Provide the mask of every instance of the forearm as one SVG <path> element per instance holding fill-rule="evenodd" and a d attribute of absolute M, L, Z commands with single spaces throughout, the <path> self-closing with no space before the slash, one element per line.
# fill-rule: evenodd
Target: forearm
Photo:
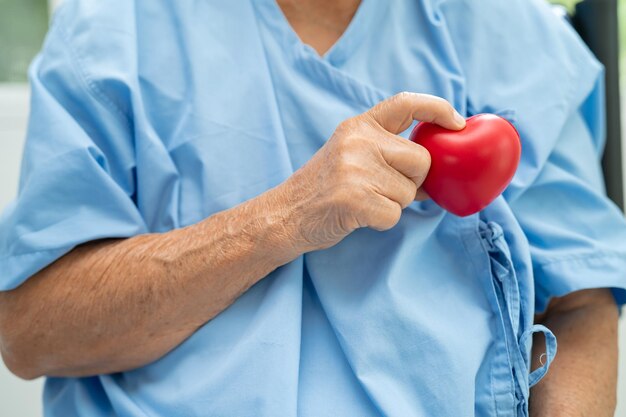
<path fill-rule="evenodd" d="M 0 295 L 0 316 L 3 332 L 0 341 L 5 361 L 21 376 L 28 378 L 44 375 L 63 376 L 80 376 L 115 372 L 135 368 L 156 360 L 178 345 L 202 325 L 225 309 L 241 294 L 277 267 L 288 262 L 298 255 L 296 247 L 284 224 L 285 220 L 274 190 L 237 207 L 214 215 L 198 224 L 166 233 L 145 235 L 122 240 L 113 240 L 90 243 L 77 248 L 34 276 L 17 289 Z"/>
<path fill-rule="evenodd" d="M 161 357 L 229 305 L 241 294 L 269 272 L 306 252 L 331 247 L 358 228 L 367 227 L 377 230 L 388 230 L 398 223 L 402 212 L 416 197 L 430 166 L 430 155 L 422 146 L 397 136 L 415 120 L 434 122 L 448 129 L 463 129 L 465 121 L 446 100 L 426 95 L 402 93 L 385 100 L 363 114 L 344 121 L 321 149 L 283 184 L 239 206 L 215 215 L 197 225 L 159 235 L 140 236 L 130 239 L 89 244 L 75 250 L 37 274 L 17 289 L 0 295 L 0 347 L 8 365 L 17 374 L 27 378 L 42 375 L 76 376 L 115 372 L 139 367 Z"/>
<path fill-rule="evenodd" d="M 617 368 L 617 310 L 609 290 L 588 290 L 570 295 L 563 305 L 547 312 L 542 322 L 555 333 L 558 340 L 558 352 L 546 377 L 531 390 L 530 413 L 532 417 L 552 416 L 557 417 L 610 417 L 614 415 L 616 396 Z M 543 340 L 536 339 L 533 349 L 533 368 L 539 366 L 539 358 L 544 349 Z"/>

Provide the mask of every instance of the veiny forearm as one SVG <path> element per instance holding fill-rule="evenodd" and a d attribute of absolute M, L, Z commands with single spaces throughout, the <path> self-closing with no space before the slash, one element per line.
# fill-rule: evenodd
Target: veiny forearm
<path fill-rule="evenodd" d="M 408 128 L 414 119 L 433 122 L 449 129 L 463 129 L 465 121 L 447 101 L 436 97 L 411 93 L 401 93 L 382 102 L 363 114 L 344 121 L 321 149 L 283 184 L 237 207 L 215 215 L 197 225 L 163 234 L 142 236 L 123 240 L 90 243 L 78 248 L 31 278 L 17 289 L 0 295 L 0 345 L 5 361 L 15 373 L 28 379 L 41 375 L 78 376 L 121 371 L 142 366 L 161 357 L 229 305 L 248 288 L 277 267 L 306 252 L 331 247 L 358 228 L 367 227 L 377 230 L 387 230 L 396 225 L 403 211 L 416 197 L 430 166 L 430 156 L 424 147 L 396 136 Z"/>
<path fill-rule="evenodd" d="M 615 411 L 617 375 L 617 327 L 618 315 L 616 307 L 609 290 L 587 290 L 572 294 L 564 298 L 560 303 L 549 309 L 542 319 L 543 323 L 554 332 L 558 340 L 558 353 L 546 377 L 531 390 L 530 413 L 531 417 L 612 417 Z M 539 365 L 539 358 L 544 349 L 543 338 L 538 338 L 535 342 L 533 350 L 533 369 Z"/>
<path fill-rule="evenodd" d="M 277 267 L 288 262 L 298 255 L 293 240 L 284 226 L 285 219 L 274 190 L 237 207 L 214 215 L 198 224 L 166 233 L 145 235 L 122 240 L 111 240 L 89 243 L 77 248 L 37 274 L 15 290 L 0 294 L 0 344 L 6 364 L 25 379 L 43 375 L 58 376 L 81 376 L 122 371 L 142 366 L 159 358 L 179 344 L 201 326 L 231 304 L 238 296 Z"/>

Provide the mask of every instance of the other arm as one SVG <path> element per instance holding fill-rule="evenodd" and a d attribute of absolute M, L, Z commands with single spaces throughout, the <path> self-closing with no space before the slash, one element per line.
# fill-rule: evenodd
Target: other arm
<path fill-rule="evenodd" d="M 612 295 L 608 289 L 594 289 L 578 291 L 557 299 L 553 299 L 545 313 L 538 317 L 538 321 L 551 329 L 558 339 L 558 352 L 546 376 L 531 390 L 530 413 L 531 417 L 549 416 L 554 417 L 581 417 L 585 416 L 610 417 L 614 415 L 616 403 L 617 365 L 618 352 L 617 343 L 617 334 L 618 312 Z M 540 356 L 544 349 L 543 337 L 538 336 L 533 346 L 532 362 L 535 369 L 540 363 Z"/>

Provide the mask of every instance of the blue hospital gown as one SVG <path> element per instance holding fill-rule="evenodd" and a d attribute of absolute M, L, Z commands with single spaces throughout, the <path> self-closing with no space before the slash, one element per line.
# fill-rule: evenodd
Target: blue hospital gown
<path fill-rule="evenodd" d="M 184 227 L 254 197 L 285 180 L 322 146 L 340 122 L 403 90 L 428 93 L 447 98 L 462 114 L 497 113 L 513 122 L 521 133 L 523 152 L 520 168 L 505 193 L 480 213 L 463 219 L 447 213 L 430 201 L 410 205 L 395 228 L 384 233 L 362 228 L 332 248 L 307 254 L 274 271 L 173 351 L 150 365 L 127 372 L 83 378 L 48 378 L 44 395 L 46 417 L 245 416 L 267 417 L 379 416 L 526 416 L 529 388 L 546 371 L 545 366 L 529 376 L 530 334 L 543 331 L 553 358 L 555 341 L 549 330 L 533 325 L 533 313 L 544 310 L 550 298 L 585 288 L 612 287 L 618 303 L 623 303 L 626 284 L 626 221 L 604 195 L 599 160 L 604 143 L 602 69 L 569 26 L 554 16 L 543 0 L 364 0 L 346 32 L 323 58 L 299 40 L 273 0 L 108 0 L 67 1 L 57 13 L 42 51 L 31 67 L 32 107 L 19 194 L 0 219 L 0 290 L 10 290 L 79 244 L 101 238 L 123 237 Z"/>

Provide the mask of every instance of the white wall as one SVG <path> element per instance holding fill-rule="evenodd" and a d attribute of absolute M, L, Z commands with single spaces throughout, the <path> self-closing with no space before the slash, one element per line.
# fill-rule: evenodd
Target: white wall
<path fill-rule="evenodd" d="M 0 85 L 0 212 L 16 194 L 24 133 L 28 109 L 28 91 L 26 85 Z M 42 379 L 30 382 L 23 381 L 15 377 L 0 363 L 0 417 L 37 417 L 42 415 L 41 397 Z"/>
<path fill-rule="evenodd" d="M 5 207 L 7 203 L 13 199 L 16 193 L 23 140 L 28 110 L 28 91 L 26 86 L 20 85 L 0 85 L 0 210 Z M 25 382 L 13 376 L 0 363 L 0 417 L 36 417 L 42 415 L 41 406 L 41 397 L 42 381 Z M 620 385 L 618 389 L 619 401 L 616 417 L 626 417 L 626 320 L 622 320 L 620 326 L 620 344 L 621 348 L 620 367 Z"/>

